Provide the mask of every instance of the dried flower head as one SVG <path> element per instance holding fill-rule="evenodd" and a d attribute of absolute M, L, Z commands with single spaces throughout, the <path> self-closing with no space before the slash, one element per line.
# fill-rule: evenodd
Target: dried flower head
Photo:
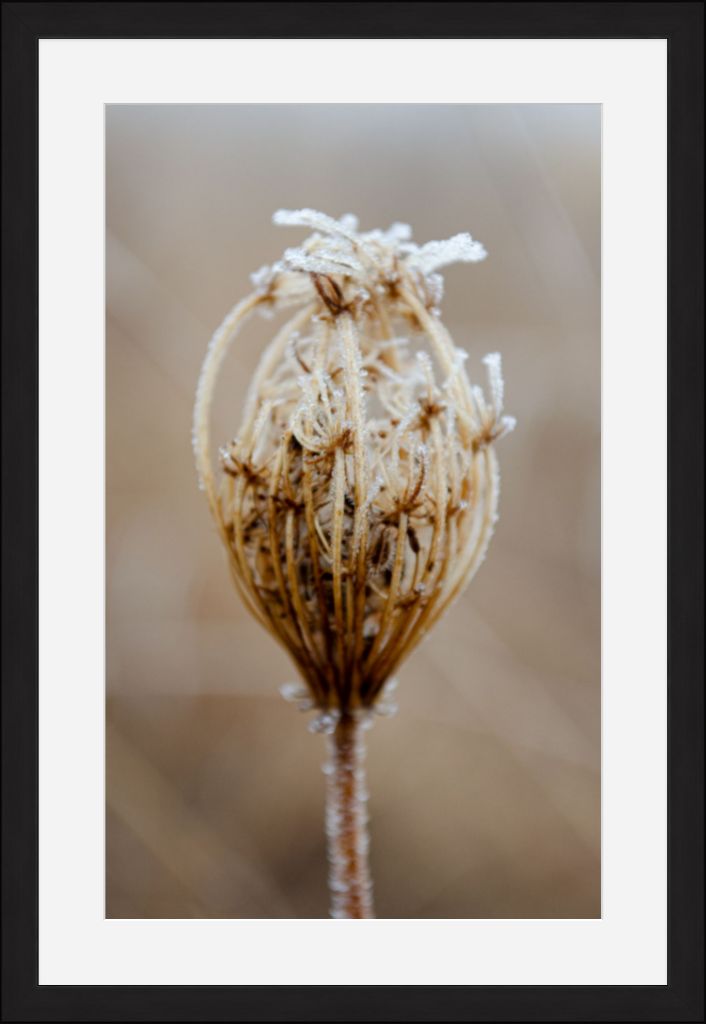
<path fill-rule="evenodd" d="M 499 354 L 487 355 L 488 394 L 471 385 L 465 367 L 466 352 L 455 345 L 437 313 L 444 285 L 438 269 L 450 263 L 481 261 L 486 251 L 467 234 L 417 247 L 406 224 L 359 234 L 355 217 L 331 218 L 310 210 L 276 212 L 275 224 L 306 227 L 313 232 L 299 247 L 287 249 L 280 261 L 253 274 L 254 292 L 231 312 L 213 338 L 202 370 L 195 411 L 194 440 L 198 469 L 230 561 L 233 577 L 247 607 L 291 654 L 307 687 L 293 698 L 319 711 L 319 725 L 331 729 L 342 715 L 374 708 L 393 672 L 467 585 L 484 557 L 496 517 L 498 474 L 494 445 L 515 423 L 503 413 L 503 386 Z M 215 476 L 210 462 L 209 409 L 221 361 L 240 324 L 256 309 L 269 314 L 291 306 L 300 307 L 267 347 L 252 381 L 240 430 L 220 451 L 220 473 Z"/>

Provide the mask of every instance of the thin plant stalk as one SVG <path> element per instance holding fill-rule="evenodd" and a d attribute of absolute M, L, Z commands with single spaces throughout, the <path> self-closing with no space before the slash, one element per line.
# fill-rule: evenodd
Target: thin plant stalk
<path fill-rule="evenodd" d="M 365 723 L 359 715 L 344 713 L 340 718 L 332 734 L 328 738 L 329 760 L 324 767 L 327 778 L 326 823 L 329 864 L 329 883 L 331 895 L 331 917 L 361 919 L 374 917 L 371 876 L 369 865 L 369 846 L 366 781 L 364 763 L 365 754 L 364 733 Z"/>

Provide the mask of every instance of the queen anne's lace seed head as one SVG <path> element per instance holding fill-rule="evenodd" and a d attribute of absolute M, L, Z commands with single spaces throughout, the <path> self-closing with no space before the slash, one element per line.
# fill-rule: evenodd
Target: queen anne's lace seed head
<path fill-rule="evenodd" d="M 211 341 L 199 384 L 194 423 L 194 442 L 199 472 L 230 559 L 234 579 L 249 609 L 291 653 L 308 690 L 288 686 L 286 695 L 302 708 L 318 708 L 317 729 L 332 729 L 340 712 L 374 708 L 394 670 L 467 584 L 484 557 L 496 517 L 498 482 L 494 443 L 515 425 L 504 413 L 500 355 L 487 355 L 488 397 L 467 378 L 464 349 L 456 347 L 436 314 L 444 285 L 437 269 L 454 261 L 475 262 L 486 257 L 485 248 L 466 234 L 416 247 L 407 224 L 359 234 L 355 216 L 336 219 L 308 209 L 275 213 L 275 224 L 306 227 L 314 233 L 277 262 L 252 274 L 255 291 L 234 309 Z M 208 417 L 215 382 L 227 348 L 243 319 L 255 309 L 270 313 L 292 306 L 301 307 L 268 346 L 252 381 L 241 427 L 235 439 L 221 448 L 218 478 L 210 467 Z"/>

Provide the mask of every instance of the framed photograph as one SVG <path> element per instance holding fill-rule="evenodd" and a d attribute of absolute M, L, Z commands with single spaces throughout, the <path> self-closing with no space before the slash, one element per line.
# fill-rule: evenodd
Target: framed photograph
<path fill-rule="evenodd" d="M 703 4 L 3 4 L 3 1020 L 703 1020 Z"/>

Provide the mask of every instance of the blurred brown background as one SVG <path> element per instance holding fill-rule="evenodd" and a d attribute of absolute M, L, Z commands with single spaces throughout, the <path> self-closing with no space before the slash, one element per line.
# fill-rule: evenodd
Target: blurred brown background
<path fill-rule="evenodd" d="M 500 522 L 486 562 L 463 598 L 400 672 L 399 713 L 368 733 L 372 860 L 379 917 L 599 917 L 600 913 L 600 108 L 596 106 L 262 106 L 111 106 L 106 109 L 107 223 L 107 916 L 112 917 L 326 917 L 328 905 L 323 824 L 323 742 L 277 691 L 294 674 L 285 656 L 247 615 L 235 594 L 192 464 L 190 425 L 194 387 L 208 339 L 232 304 L 249 291 L 249 273 L 304 237 L 305 232 L 271 226 L 274 209 L 312 206 L 334 215 L 356 212 L 364 230 L 399 220 L 411 223 L 417 243 L 468 230 L 490 250 L 486 263 L 447 269 L 443 320 L 470 354 L 468 372 L 481 380 L 481 356 L 496 349 L 503 353 L 508 411 L 518 417 L 518 430 L 498 446 L 503 476 Z M 237 430 L 246 383 L 274 323 L 257 320 L 236 343 L 220 388 L 213 439 L 224 441 Z"/>

